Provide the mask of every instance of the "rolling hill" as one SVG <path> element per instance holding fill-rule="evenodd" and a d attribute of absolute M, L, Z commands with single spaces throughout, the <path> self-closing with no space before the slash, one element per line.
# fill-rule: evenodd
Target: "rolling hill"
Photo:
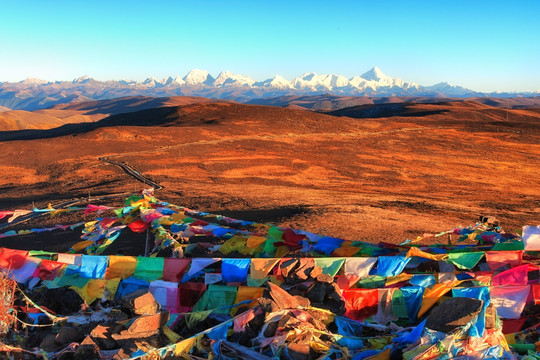
<path fill-rule="evenodd" d="M 171 106 L 175 106 L 212 101 L 208 99 L 199 97 L 185 97 L 181 96 L 158 98 L 139 96 L 107 100 L 89 101 L 66 104 L 59 104 L 47 109 L 32 111 L 14 110 L 16 111 L 7 111 L 0 113 L 0 131 L 9 131 L 33 129 L 50 129 L 59 127 L 68 124 L 90 122 L 94 122 L 115 114 L 134 112 L 147 109 Z M 225 100 L 217 101 L 227 103 L 232 101 Z"/>
<path fill-rule="evenodd" d="M 270 98 L 264 98 L 254 99 L 247 102 L 249 104 L 302 108 L 317 111 L 321 111 L 326 112 L 355 106 L 389 104 L 410 103 L 414 104 L 421 103 L 431 103 L 471 101 L 495 107 L 515 109 L 524 108 L 536 108 L 540 107 L 540 97 L 515 97 L 507 98 L 485 97 L 477 97 L 465 99 L 447 97 L 403 96 L 341 96 L 329 94 L 323 94 L 321 95 L 303 95 L 305 96 L 294 95 Z"/>
<path fill-rule="evenodd" d="M 536 109 L 502 109 L 471 101 L 434 103 L 364 105 L 326 114 L 294 109 L 232 103 L 204 103 L 161 107 L 114 115 L 92 123 L 71 124 L 52 130 L 31 130 L 2 133 L 2 147 L 0 189 L 0 208 L 42 206 L 68 199 L 98 194 L 113 194 L 137 191 L 144 186 L 118 167 L 100 160 L 105 158 L 126 164 L 164 186 L 163 196 L 178 204 L 244 219 L 279 224 L 349 239 L 398 242 L 429 232 L 446 230 L 458 224 L 468 225 L 482 214 L 494 215 L 509 229 L 537 221 L 540 208 L 540 111 Z M 69 218 L 56 217 L 42 220 L 44 224 L 70 222 Z M 33 140 L 13 140 L 13 136 L 22 134 Z M 85 112 L 99 111 L 86 106 Z M 366 108 L 373 114 L 367 117 Z"/>

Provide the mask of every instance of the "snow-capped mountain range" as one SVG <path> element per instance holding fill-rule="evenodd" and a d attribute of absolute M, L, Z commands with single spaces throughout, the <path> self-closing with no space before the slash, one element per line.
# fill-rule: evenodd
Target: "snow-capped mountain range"
<path fill-rule="evenodd" d="M 195 86 L 219 88 L 228 87 L 237 87 L 262 88 L 266 89 L 271 88 L 285 90 L 295 90 L 311 92 L 329 91 L 330 92 L 339 91 L 352 93 L 366 91 L 371 91 L 383 88 L 420 89 L 419 85 L 406 82 L 398 78 L 392 78 L 385 75 L 379 68 L 375 67 L 364 74 L 348 79 L 341 75 L 319 75 L 315 73 L 307 73 L 290 81 L 279 75 L 263 81 L 257 81 L 248 76 L 241 75 L 226 71 L 222 72 L 215 78 L 210 75 L 208 71 L 196 69 L 192 70 L 183 77 L 178 76 L 159 79 L 151 77 L 141 82 L 120 80 L 122 84 L 135 87 L 140 86 L 149 88 L 170 87 L 191 87 Z M 86 76 L 73 80 L 73 83 L 85 83 L 90 79 Z M 36 84 L 36 79 L 27 80 L 23 83 Z"/>
<path fill-rule="evenodd" d="M 385 75 L 377 66 L 364 73 L 348 78 L 341 75 L 331 74 L 321 75 L 314 73 L 306 73 L 289 81 L 280 75 L 263 81 L 257 81 L 248 76 L 236 74 L 229 71 L 223 71 L 214 78 L 208 71 L 196 69 L 192 70 L 183 77 L 179 76 L 158 79 L 151 77 L 141 82 L 128 80 L 98 81 L 87 76 L 80 77 L 71 81 L 58 81 L 52 82 L 31 78 L 16 83 L 0 82 L 0 106 L 14 109 L 33 110 L 61 103 L 80 101 L 97 100 L 136 95 L 153 96 L 201 96 L 211 98 L 228 99 L 243 102 L 258 98 L 274 97 L 292 95 L 309 95 L 326 94 L 356 96 L 426 96 L 430 97 L 523 96 L 536 96 L 540 93 L 482 93 L 446 83 L 441 83 L 430 86 L 423 86 Z"/>

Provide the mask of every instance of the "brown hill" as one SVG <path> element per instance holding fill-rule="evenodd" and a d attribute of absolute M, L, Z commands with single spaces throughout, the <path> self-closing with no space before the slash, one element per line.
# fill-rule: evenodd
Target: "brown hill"
<path fill-rule="evenodd" d="M 526 108 L 540 108 L 540 96 L 536 96 L 534 97 L 520 97 L 508 98 L 486 97 L 479 97 L 469 98 L 468 101 L 472 101 L 495 107 L 504 108 L 511 108 L 515 109 Z"/>
<path fill-rule="evenodd" d="M 237 133 L 245 132 L 249 129 L 255 133 L 263 131 L 280 132 L 289 131 L 301 129 L 314 132 L 329 131 L 336 128 L 334 123 L 335 118 L 328 115 L 282 108 L 239 104 L 238 103 L 206 103 L 156 108 L 121 114 L 111 116 L 96 122 L 75 124 L 67 124 L 56 128 L 45 130 L 28 130 L 0 132 L 0 141 L 26 140 L 50 138 L 87 133 L 102 128 L 131 126 L 154 127 L 205 127 L 209 126 L 221 128 L 234 129 Z M 344 123 L 351 127 L 358 121 L 351 119 L 347 121 L 341 121 L 337 129 L 345 129 Z"/>
<path fill-rule="evenodd" d="M 80 112 L 72 111 L 60 111 L 40 110 L 33 112 L 18 110 L 15 111 L 8 111 L 0 113 L 0 131 L 9 131 L 27 129 L 49 129 L 61 126 L 65 124 L 71 123 L 90 122 L 98 120 L 104 116 L 86 115 Z"/>
<path fill-rule="evenodd" d="M 329 112 L 327 114 L 335 116 L 343 116 L 355 118 L 405 118 L 412 117 L 421 118 L 415 121 L 422 124 L 430 123 L 448 126 L 459 126 L 464 129 L 483 129 L 487 131 L 502 126 L 517 129 L 540 129 L 540 108 L 520 109 L 501 109 L 473 101 L 460 101 L 420 104 L 406 104 L 408 103 L 357 106 Z"/>
<path fill-rule="evenodd" d="M 111 115 L 140 111 L 140 110 L 170 106 L 176 106 L 196 103 L 209 102 L 209 99 L 198 97 L 186 97 L 182 96 L 158 98 L 140 96 L 132 97 L 120 98 L 108 100 L 88 101 L 75 103 L 56 105 L 49 109 L 37 110 L 32 112 L 19 110 L 2 112 L 0 116 L 0 131 L 7 131 L 31 129 L 52 129 L 67 124 L 87 122 L 95 122 Z M 232 101 L 223 100 L 216 102 L 231 103 Z"/>
<path fill-rule="evenodd" d="M 213 100 L 202 97 L 179 96 L 169 97 L 160 97 L 134 96 L 105 100 L 91 101 L 75 103 L 55 105 L 52 109 L 59 110 L 70 110 L 81 111 L 87 114 L 102 114 L 113 115 L 123 113 L 134 112 L 142 110 L 163 107 L 178 106 L 199 103 L 206 103 L 210 102 L 217 103 L 234 103 L 233 101 L 227 100 Z"/>
<path fill-rule="evenodd" d="M 56 135 L 54 141 L 43 139 L 3 142 L 0 169 L 3 175 L 0 179 L 0 208 L 42 206 L 75 197 L 136 191 L 144 186 L 118 167 L 98 160 L 103 156 L 127 164 L 166 187 L 159 196 L 174 203 L 249 220 L 268 221 L 329 235 L 351 239 L 398 242 L 424 233 L 450 229 L 456 225 L 469 225 L 482 213 L 497 216 L 505 229 L 513 229 L 527 223 L 537 223 L 540 209 L 540 112 L 536 110 L 507 110 L 467 101 L 432 104 L 405 104 L 400 113 L 396 110 L 388 117 L 355 118 L 265 106 L 208 103 L 152 109 L 109 117 L 93 124 L 73 124 L 78 130 Z M 60 215 L 37 224 L 23 224 L 20 228 L 74 221 L 69 215 Z"/>
<path fill-rule="evenodd" d="M 321 95 L 296 95 L 258 99 L 254 99 L 247 102 L 249 104 L 276 106 L 283 107 L 296 106 L 317 111 L 329 111 L 358 106 L 365 105 L 395 104 L 404 103 L 428 103 L 457 102 L 470 101 L 495 107 L 519 109 L 520 108 L 531 108 L 540 107 L 540 97 L 523 97 L 507 98 L 485 97 L 470 98 L 465 100 L 458 98 L 442 97 L 408 96 L 410 97 L 398 96 L 377 97 L 369 96 L 343 96 L 327 94 Z"/>

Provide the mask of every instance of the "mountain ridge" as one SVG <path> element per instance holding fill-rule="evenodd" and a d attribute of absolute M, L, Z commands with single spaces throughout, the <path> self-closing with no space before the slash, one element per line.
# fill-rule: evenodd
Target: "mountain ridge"
<path fill-rule="evenodd" d="M 80 101 L 102 100 L 121 97 L 138 96 L 164 97 L 171 96 L 196 96 L 214 99 L 226 99 L 244 103 L 259 98 L 281 97 L 291 95 L 318 95 L 327 94 L 345 96 L 380 96 L 475 97 L 492 96 L 496 97 L 537 96 L 540 92 L 502 93 L 483 93 L 443 82 L 429 86 L 421 85 L 385 75 L 377 66 L 360 75 L 356 75 L 350 78 L 337 74 L 320 74 L 309 72 L 290 81 L 279 75 L 259 82 L 248 76 L 235 74 L 230 71 L 223 71 L 214 78 L 207 70 L 193 69 L 184 76 L 171 76 L 161 79 L 150 77 L 141 82 L 130 80 L 118 80 L 98 81 L 86 75 L 70 81 L 48 81 L 31 78 L 16 83 L 0 82 L 0 107 L 16 110 L 34 110 L 46 108 L 59 104 Z"/>

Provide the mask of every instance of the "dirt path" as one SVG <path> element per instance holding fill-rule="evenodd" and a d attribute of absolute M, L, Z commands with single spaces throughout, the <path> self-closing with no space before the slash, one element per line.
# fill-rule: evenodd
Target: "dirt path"
<path fill-rule="evenodd" d="M 145 186 L 148 185 L 152 186 L 155 190 L 159 190 L 165 187 L 147 177 L 142 174 L 137 170 L 130 165 L 123 162 L 114 161 L 109 159 L 113 156 L 108 156 L 106 157 L 98 157 L 99 160 L 110 164 L 118 166 L 122 169 L 129 175 L 133 177 L 139 181 L 145 184 Z M 113 157 L 117 157 L 122 155 L 116 155 Z"/>

